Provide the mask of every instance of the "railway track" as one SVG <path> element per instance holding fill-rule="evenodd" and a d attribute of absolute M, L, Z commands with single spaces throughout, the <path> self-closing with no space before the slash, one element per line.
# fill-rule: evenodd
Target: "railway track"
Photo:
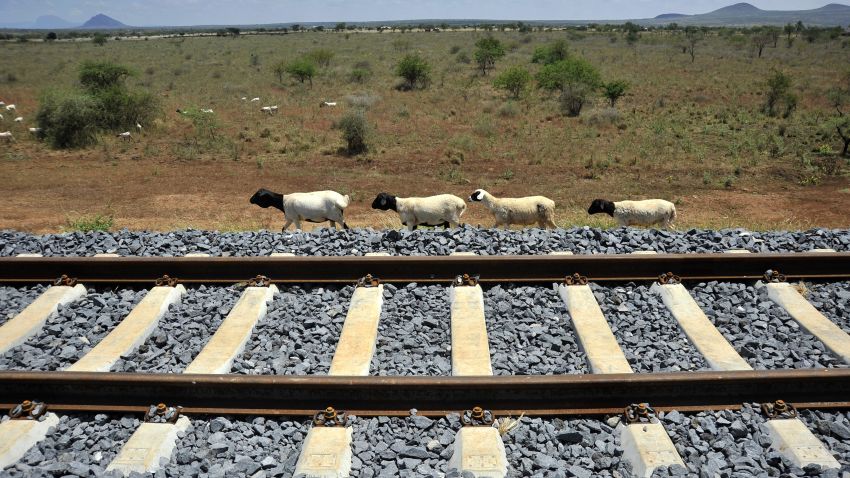
<path fill-rule="evenodd" d="M 584 469 L 603 477 L 615 469 L 641 477 L 672 468 L 675 474 L 720 469 L 725 465 L 710 449 L 702 450 L 683 424 L 723 416 L 722 425 L 749 420 L 749 435 L 737 426 L 731 436 L 744 440 L 762 432 L 762 462 L 783 472 L 815 463 L 837 477 L 850 442 L 843 410 L 850 408 L 850 321 L 831 298 L 847 296 L 850 253 L 821 252 L 788 254 L 741 254 L 549 256 L 156 258 L 114 257 L 74 258 L 17 257 L 0 259 L 0 284 L 14 297 L 0 310 L 13 318 L 0 321 L 0 405 L 10 409 L 29 399 L 43 401 L 54 416 L 8 421 L 22 431 L 11 447 L 10 433 L 0 433 L 0 452 L 12 453 L 1 463 L 11 475 L 39 469 L 33 455 L 58 417 L 121 417 L 129 433 L 154 403 L 183 408 L 164 423 L 146 423 L 114 445 L 122 450 L 106 464 L 91 466 L 90 473 L 157 470 L 163 450 L 163 471 L 189 461 L 176 431 L 219 428 L 212 422 L 249 420 L 287 430 L 288 457 L 238 471 L 285 477 L 296 470 L 319 476 L 429 476 L 455 469 L 485 476 L 525 476 L 560 471 L 581 477 Z M 531 439 L 521 429 L 525 423 L 555 444 L 531 456 L 519 444 Z M 312 416 L 331 425 L 337 420 L 327 406 L 358 417 L 347 426 L 306 426 Z M 501 435 L 489 420 L 526 415 L 516 431 Z M 393 437 L 375 438 L 375 430 L 387 428 L 411 435 L 387 448 Z M 775 417 L 759 416 L 758 404 L 777 407 Z M 592 462 L 569 467 L 558 461 L 565 456 Z M 729 467 L 747 468 L 749 463 L 727 457 Z M 77 320 L 82 310 L 93 311 L 97 319 Z M 627 406 L 647 402 L 652 411 Z M 79 336 L 89 344 L 68 347 Z M 427 433 L 412 433 L 425 422 Z M 428 434 L 434 438 L 412 447 Z M 500 420 L 502 432 L 512 423 Z M 164 421 L 155 412 L 149 421 Z"/>

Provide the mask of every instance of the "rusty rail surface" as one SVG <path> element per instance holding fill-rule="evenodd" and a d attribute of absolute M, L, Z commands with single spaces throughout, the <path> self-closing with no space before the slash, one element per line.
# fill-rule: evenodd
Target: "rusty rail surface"
<path fill-rule="evenodd" d="M 733 254 L 720 253 L 716 254 L 602 255 L 546 256 L 405 256 L 371 257 L 338 256 L 169 258 L 165 257 L 60 257 L 28 258 L 10 257 L 0 258 L 0 284 L 51 282 L 64 274 L 86 284 L 148 284 L 165 275 L 179 279 L 183 283 L 238 283 L 259 275 L 269 277 L 273 283 L 352 283 L 368 274 L 387 282 L 450 282 L 460 274 L 478 275 L 482 283 L 507 282 L 545 282 L 562 281 L 565 276 L 578 273 L 595 282 L 656 280 L 660 274 L 671 272 L 685 280 L 753 280 L 761 278 L 768 269 L 779 271 L 790 279 L 836 280 L 850 278 L 850 253 L 817 253 Z"/>
<path fill-rule="evenodd" d="M 689 411 L 739 408 L 744 403 L 784 400 L 800 408 L 850 408 L 850 369 L 795 370 L 589 375 L 454 377 L 363 377 L 99 373 L 79 372 L 0 372 L 0 406 L 8 408 L 25 400 L 43 400 L 51 410 L 94 412 L 144 412 L 154 403 L 183 406 L 186 413 L 237 415 L 310 415 L 328 406 L 362 416 L 406 416 L 413 407 L 422 415 L 437 416 L 481 406 L 499 415 L 587 415 L 621 413 L 630 403 L 649 402 L 655 409 Z"/>

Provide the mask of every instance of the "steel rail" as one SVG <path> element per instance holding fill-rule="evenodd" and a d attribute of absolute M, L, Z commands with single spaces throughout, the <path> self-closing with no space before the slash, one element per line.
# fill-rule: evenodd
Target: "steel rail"
<path fill-rule="evenodd" d="M 413 407 L 422 415 L 437 416 L 481 406 L 499 415 L 586 415 L 619 413 L 630 403 L 647 402 L 656 409 L 689 411 L 739 408 L 744 403 L 784 400 L 800 408 L 850 408 L 850 370 L 846 369 L 791 370 L 717 372 L 713 371 L 646 374 L 456 377 L 365 377 L 98 373 L 0 371 L 0 406 L 10 407 L 25 400 L 43 400 L 52 410 L 91 412 L 145 412 L 152 403 L 184 406 L 185 413 L 233 415 L 310 415 L 329 406 L 361 416 L 405 416 Z"/>
<path fill-rule="evenodd" d="M 778 270 L 790 279 L 834 280 L 850 278 L 850 253 L 721 254 L 702 254 L 531 256 L 407 256 L 372 257 L 339 256 L 170 258 L 166 257 L 52 257 L 36 258 L 12 257 L 0 258 L 0 283 L 12 284 L 50 282 L 64 274 L 86 284 L 147 284 L 164 275 L 177 278 L 183 283 L 212 283 L 235 284 L 259 275 L 268 276 L 274 283 L 351 283 L 369 273 L 385 282 L 449 282 L 459 274 L 479 275 L 481 282 L 545 282 L 562 281 L 566 275 L 578 273 L 598 282 L 655 280 L 661 273 L 672 272 L 685 280 L 753 280 L 761 278 L 767 269 Z"/>

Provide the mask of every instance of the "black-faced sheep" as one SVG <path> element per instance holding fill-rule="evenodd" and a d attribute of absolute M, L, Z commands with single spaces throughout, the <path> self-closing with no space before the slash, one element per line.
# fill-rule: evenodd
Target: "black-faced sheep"
<path fill-rule="evenodd" d="M 619 226 L 651 226 L 659 224 L 666 229 L 671 227 L 677 216 L 675 205 L 668 201 L 660 199 L 654 199 L 635 201 L 624 201 L 614 202 L 603 199 L 595 199 L 588 210 L 588 214 L 605 213 L 614 218 Z"/>
<path fill-rule="evenodd" d="M 385 210 L 392 210 L 397 212 L 403 224 L 410 230 L 414 230 L 420 225 L 457 227 L 460 223 L 460 219 L 466 210 L 465 200 L 450 194 L 444 194 L 426 197 L 416 197 L 400 198 L 382 191 L 375 199 L 372 204 L 372 209 Z"/>
<path fill-rule="evenodd" d="M 261 188 L 248 201 L 263 208 L 274 207 L 282 211 L 285 216 L 285 223 L 281 231 L 285 231 L 293 222 L 297 230 L 301 228 L 301 221 L 316 223 L 329 221 L 332 227 L 337 228 L 336 224 L 340 223 L 345 230 L 349 228 L 344 219 L 344 209 L 351 203 L 348 195 L 344 196 L 334 191 L 320 191 L 304 193 L 291 193 L 285 195 Z"/>

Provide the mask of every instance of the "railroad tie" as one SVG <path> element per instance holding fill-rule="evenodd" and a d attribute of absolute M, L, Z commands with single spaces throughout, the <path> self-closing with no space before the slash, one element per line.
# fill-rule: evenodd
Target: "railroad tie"
<path fill-rule="evenodd" d="M 206 345 L 195 359 L 187 367 L 183 373 L 212 374 L 224 374 L 229 373 L 234 359 L 243 349 L 250 337 L 256 323 L 266 315 L 268 302 L 272 300 L 279 290 L 273 284 L 266 287 L 247 287 L 237 302 Z"/>
<path fill-rule="evenodd" d="M 846 363 L 850 363 L 850 336 L 821 313 L 789 283 L 783 282 L 767 283 L 766 286 L 769 298 L 783 308 L 804 330 L 818 339 L 836 356 Z"/>
<path fill-rule="evenodd" d="M 376 345 L 380 315 L 383 301 L 383 284 L 370 287 L 357 287 L 354 292 L 329 371 L 330 376 L 367 376 Z M 349 475 L 352 463 L 352 452 L 351 447 L 352 431 L 351 427 L 340 427 L 314 426 L 309 430 L 296 464 L 295 475 L 305 475 L 318 478 L 333 478 Z"/>
<path fill-rule="evenodd" d="M 737 353 L 731 345 L 708 319 L 684 287 L 680 284 L 668 284 L 664 285 L 654 284 L 652 289 L 660 294 L 664 303 L 671 311 L 688 337 L 708 362 L 712 369 L 721 371 L 752 370 L 751 366 Z M 810 464 L 817 464 L 824 468 L 839 468 L 840 466 L 824 446 L 798 418 L 772 419 L 767 422 L 773 448 L 779 452 L 797 466 L 804 467 Z"/>
<path fill-rule="evenodd" d="M 118 359 L 129 354 L 143 344 L 156 328 L 161 318 L 165 315 L 172 304 L 178 303 L 186 292 L 184 287 L 179 284 L 175 286 L 157 286 L 152 288 L 132 311 L 105 337 L 91 350 L 75 363 L 70 366 L 65 370 L 75 372 L 108 372 Z"/>
<path fill-rule="evenodd" d="M 633 371 L 603 314 L 589 285 L 569 285 L 561 284 L 558 289 L 568 311 L 581 348 L 585 352 L 591 372 L 595 374 L 607 374 L 618 373 L 629 374 Z M 660 422 L 649 423 L 621 424 L 619 428 L 620 440 L 624 450 L 623 456 L 632 466 L 636 477 L 649 477 L 656 468 L 663 466 L 684 465 L 669 436 Z"/>
<path fill-rule="evenodd" d="M 252 333 L 254 325 L 267 314 L 267 305 L 277 293 L 277 287 L 273 284 L 266 287 L 247 287 L 241 296 L 205 347 L 186 369 L 183 373 L 210 374 L 222 374 L 229 373 L 233 360 L 241 352 Z M 186 416 L 180 416 L 175 423 L 144 423 L 134 432 L 106 470 L 118 470 L 126 476 L 133 472 L 150 473 L 157 471 L 161 459 L 170 457 L 175 447 L 178 434 L 189 428 L 190 422 Z"/>
<path fill-rule="evenodd" d="M 591 373 L 599 374 L 612 373 L 634 373 L 629 364 L 588 285 L 559 285 L 558 291 L 569 313 L 580 347 L 585 353 Z"/>
<path fill-rule="evenodd" d="M 61 285 L 50 287 L 22 311 L 0 327 L 0 354 L 4 354 L 11 349 L 22 344 L 42 329 L 49 317 L 56 313 L 59 306 L 63 306 L 76 301 L 85 296 L 87 292 L 85 287 L 79 283 L 73 286 Z"/>
<path fill-rule="evenodd" d="M 23 457 L 29 449 L 45 438 L 50 428 L 58 425 L 59 419 L 56 414 L 47 412 L 40 420 L 9 420 L 0 424 L 0 470 L 15 463 Z"/>
<path fill-rule="evenodd" d="M 690 341 L 704 357 L 712 370 L 752 370 L 751 366 L 737 352 L 710 321 L 682 284 L 660 284 L 654 283 L 651 290 L 660 295 L 664 304 L 670 311 Z"/>
<path fill-rule="evenodd" d="M 479 284 L 452 286 L 449 290 L 451 309 L 451 326 L 452 372 L 453 376 L 476 376 L 493 375 L 484 311 L 483 292 Z M 470 472 L 481 477 L 504 478 L 507 473 L 507 459 L 504 443 L 497 429 L 491 426 L 465 426 L 457 432 L 454 443 L 454 451 L 448 462 L 448 468 L 464 472 Z"/>

